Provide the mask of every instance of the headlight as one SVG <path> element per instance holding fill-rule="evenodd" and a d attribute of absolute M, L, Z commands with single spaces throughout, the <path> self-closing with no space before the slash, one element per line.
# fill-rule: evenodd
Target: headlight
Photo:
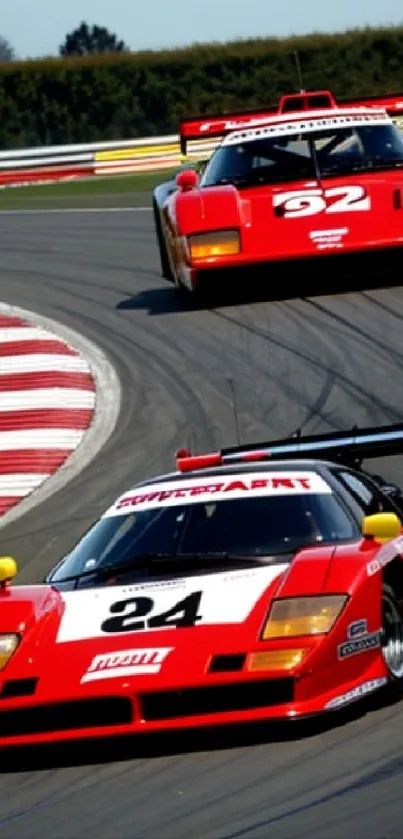
<path fill-rule="evenodd" d="M 5 668 L 18 646 L 19 645 L 20 637 L 18 634 L 13 634 L 0 634 L 0 671 Z"/>
<path fill-rule="evenodd" d="M 348 599 L 347 595 L 327 595 L 321 596 L 281 599 L 273 601 L 262 635 L 262 640 L 287 638 L 323 634 L 328 633 L 341 613 Z"/>
<path fill-rule="evenodd" d="M 214 257 L 220 257 L 234 255 L 240 252 L 240 239 L 238 230 L 220 230 L 217 231 L 192 235 L 188 238 L 188 243 L 190 255 L 192 259 L 204 259 Z"/>

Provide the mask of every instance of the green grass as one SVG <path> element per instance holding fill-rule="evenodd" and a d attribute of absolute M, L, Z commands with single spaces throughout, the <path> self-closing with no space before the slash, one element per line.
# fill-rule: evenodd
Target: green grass
<path fill-rule="evenodd" d="M 166 170 L 158 172 L 115 176 L 94 177 L 90 179 L 28 186 L 13 187 L 0 190 L 0 210 L 33 209 L 40 209 L 110 207 L 151 206 L 151 193 L 154 187 L 172 177 L 178 168 L 174 170 Z"/>

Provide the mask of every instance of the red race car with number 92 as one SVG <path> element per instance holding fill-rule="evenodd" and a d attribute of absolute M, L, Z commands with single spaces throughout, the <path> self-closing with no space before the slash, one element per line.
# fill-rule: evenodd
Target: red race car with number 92
<path fill-rule="evenodd" d="M 177 471 L 142 482 L 122 494 L 51 571 L 43 585 L 12 585 L 17 565 L 11 557 L 0 558 L 0 747 L 273 719 L 289 720 L 335 711 L 380 689 L 403 688 L 403 496 L 400 488 L 363 468 L 362 461 L 403 452 L 403 424 L 395 426 L 273 441 L 194 456 L 184 451 L 177 454 Z"/>
<path fill-rule="evenodd" d="M 212 291 L 220 278 L 248 280 L 252 270 L 273 289 L 281 269 L 341 273 L 359 267 L 367 255 L 367 264 L 384 266 L 386 257 L 396 258 L 396 249 L 403 247 L 403 137 L 396 124 L 403 114 L 403 95 L 336 101 L 328 90 L 284 95 L 278 107 L 224 116 L 208 116 L 181 121 L 180 133 L 182 151 L 189 159 L 208 155 L 214 149 L 201 174 L 194 168 L 185 168 L 171 181 L 160 184 L 153 192 L 154 219 L 163 276 L 181 288 L 190 291 Z"/>

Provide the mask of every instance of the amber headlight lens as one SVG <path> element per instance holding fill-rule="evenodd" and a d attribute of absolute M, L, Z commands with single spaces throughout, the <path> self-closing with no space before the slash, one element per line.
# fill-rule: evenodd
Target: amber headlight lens
<path fill-rule="evenodd" d="M 328 633 L 341 613 L 348 599 L 347 595 L 330 595 L 326 596 L 320 596 L 284 599 L 273 601 L 262 635 L 262 640 L 273 639 L 290 638 L 294 637 L 324 634 Z"/>
<path fill-rule="evenodd" d="M 234 255 L 240 253 L 240 239 L 238 230 L 221 230 L 217 231 L 192 235 L 188 239 L 188 245 L 191 258 L 195 260 Z"/>
<path fill-rule="evenodd" d="M 19 635 L 15 634 L 0 634 L 0 671 L 5 668 L 18 646 L 20 639 Z"/>

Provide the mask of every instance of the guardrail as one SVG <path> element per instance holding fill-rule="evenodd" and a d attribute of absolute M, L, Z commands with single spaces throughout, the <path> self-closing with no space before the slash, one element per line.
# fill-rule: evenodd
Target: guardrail
<path fill-rule="evenodd" d="M 163 137 L 132 139 L 120 141 L 99 142 L 90 144 L 55 146 L 6 151 L 0 151 L 0 188 L 11 187 L 91 177 L 168 170 L 180 166 L 184 159 L 181 153 L 178 134 Z M 221 138 L 191 141 L 188 146 L 186 159 L 202 160 L 209 157 Z M 403 131 L 403 117 L 399 117 L 394 120 Z"/>
<path fill-rule="evenodd" d="M 162 171 L 180 166 L 184 159 L 181 153 L 178 134 L 163 137 L 135 139 L 120 141 L 100 142 L 86 145 L 54 146 L 0 152 L 0 187 L 16 186 L 106 175 L 127 173 Z M 219 142 L 215 140 L 195 141 L 189 144 L 187 158 L 201 159 L 209 157 Z"/>

